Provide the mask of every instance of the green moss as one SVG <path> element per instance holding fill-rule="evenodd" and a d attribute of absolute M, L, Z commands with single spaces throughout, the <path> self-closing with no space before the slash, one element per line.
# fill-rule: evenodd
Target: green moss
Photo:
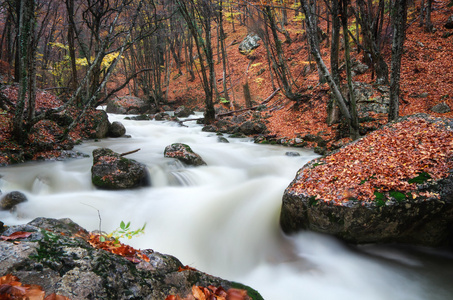
<path fill-rule="evenodd" d="M 96 186 L 102 187 L 103 186 L 107 185 L 107 183 L 101 179 L 103 178 L 99 176 L 92 176 L 92 183 Z"/>
<path fill-rule="evenodd" d="M 234 288 L 239 289 L 243 289 L 247 291 L 248 296 L 249 296 L 254 300 L 264 300 L 264 299 L 259 293 L 259 292 L 250 287 L 240 283 L 234 282 L 233 281 L 231 287 Z"/>

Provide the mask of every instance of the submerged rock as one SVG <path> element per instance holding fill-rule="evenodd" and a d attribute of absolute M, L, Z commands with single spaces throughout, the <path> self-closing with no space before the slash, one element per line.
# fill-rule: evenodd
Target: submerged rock
<path fill-rule="evenodd" d="M 205 161 L 198 154 L 194 153 L 192 149 L 188 145 L 181 143 L 173 143 L 165 148 L 164 152 L 164 156 L 170 158 L 175 158 L 179 160 L 187 165 L 197 166 L 206 165 Z"/>
<path fill-rule="evenodd" d="M 1 199 L 0 204 L 0 208 L 4 210 L 8 210 L 12 209 L 17 205 L 24 202 L 28 201 L 27 197 L 21 192 L 17 191 L 14 191 L 7 194 Z"/>
<path fill-rule="evenodd" d="M 183 117 L 181 118 L 187 117 L 195 113 L 194 112 L 192 109 L 184 106 L 180 106 L 175 110 L 174 115 L 177 117 Z"/>
<path fill-rule="evenodd" d="M 122 157 L 121 155 L 107 148 L 100 148 L 93 151 L 93 165 L 91 169 L 92 175 L 92 183 L 97 187 L 104 189 L 109 189 L 114 190 L 135 188 L 150 185 L 148 171 L 146 166 L 133 160 Z"/>
<path fill-rule="evenodd" d="M 109 127 L 108 135 L 111 137 L 120 137 L 126 134 L 126 130 L 124 126 L 121 122 L 117 121 L 114 121 Z"/>
<path fill-rule="evenodd" d="M 13 226 L 9 227 L 2 235 L 7 236 L 19 231 L 26 231 L 31 233 L 28 237 L 22 238 L 19 243 L 13 240 L 5 241 L 0 239 L 0 274 L 12 274 L 18 277 L 23 284 L 39 284 L 47 294 L 54 293 L 74 300 L 97 299 L 164 299 L 168 296 L 177 294 L 183 296 L 189 295 L 193 285 L 224 287 L 224 289 L 235 288 L 247 289 L 252 299 L 262 299 L 260 295 L 251 288 L 215 277 L 191 268 L 185 268 L 177 258 L 150 250 L 142 250 L 141 254 L 146 256 L 132 262 L 124 257 L 92 246 L 82 237 L 88 235 L 87 231 L 69 219 L 54 219 L 38 218 L 25 225 Z"/>

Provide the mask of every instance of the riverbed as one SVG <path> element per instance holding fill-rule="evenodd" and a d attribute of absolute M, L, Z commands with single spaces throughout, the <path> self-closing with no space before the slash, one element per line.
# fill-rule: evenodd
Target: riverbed
<path fill-rule="evenodd" d="M 98 147 L 107 147 L 120 153 L 141 149 L 127 157 L 146 164 L 151 176 L 151 187 L 125 191 L 105 191 L 96 189 L 91 183 L 92 157 L 64 161 L 29 163 L 0 169 L 0 188 L 3 193 L 18 190 L 26 194 L 28 201 L 19 205 L 14 212 L 0 211 L 0 220 L 7 225 L 21 224 L 38 217 L 69 218 L 89 230 L 114 231 L 122 221 L 130 222 L 133 229 L 146 225 L 145 235 L 122 241 L 140 249 L 149 249 L 176 256 L 183 264 L 220 277 L 249 285 L 258 290 L 265 299 L 274 300 L 290 299 L 299 300 L 391 300 L 453 300 L 453 253 L 444 250 L 396 245 L 378 245 L 350 246 L 332 237 L 305 231 L 292 236 L 285 236 L 279 228 L 279 215 L 283 192 L 303 165 L 318 156 L 310 150 L 272 145 L 257 145 L 247 138 L 236 139 L 225 136 L 230 143 L 221 143 L 215 133 L 203 132 L 195 121 L 186 122 L 184 127 L 175 122 L 141 121 L 124 120 L 124 115 L 109 115 L 110 121 L 120 120 L 126 127 L 129 138 L 110 138 L 97 141 L 86 141 L 75 149 L 89 155 Z M 164 148 L 174 142 L 186 143 L 203 158 L 207 166 L 187 167 L 177 161 L 163 156 Z"/>

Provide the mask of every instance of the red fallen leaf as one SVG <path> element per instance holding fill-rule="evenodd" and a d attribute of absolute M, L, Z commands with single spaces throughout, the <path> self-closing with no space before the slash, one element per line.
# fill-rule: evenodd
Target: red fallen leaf
<path fill-rule="evenodd" d="M 248 295 L 246 290 L 230 288 L 227 292 L 227 296 L 229 300 L 244 300 L 249 299 Z"/>
<path fill-rule="evenodd" d="M 195 298 L 195 299 L 200 300 L 207 300 L 206 294 L 203 287 L 197 286 L 193 286 L 192 289 L 192 293 Z"/>
<path fill-rule="evenodd" d="M 15 276 L 11 274 L 7 274 L 7 275 L 0 277 L 0 284 L 8 284 L 14 281 L 19 281 L 18 277 Z"/>
<path fill-rule="evenodd" d="M 18 231 L 13 233 L 9 236 L 0 236 L 0 239 L 7 241 L 9 240 L 13 240 L 21 238 L 26 238 L 28 237 L 33 233 L 31 232 Z"/>
<path fill-rule="evenodd" d="M 187 265 L 183 267 L 179 267 L 178 269 L 178 272 L 186 271 L 190 270 L 194 271 L 198 271 L 196 269 L 191 267 Z"/>
<path fill-rule="evenodd" d="M 26 292 L 25 297 L 26 295 L 26 299 L 31 300 L 41 300 L 44 298 L 45 294 L 45 292 L 43 291 L 41 286 L 35 285 L 24 285 Z"/>
<path fill-rule="evenodd" d="M 58 295 L 54 293 L 53 293 L 49 295 L 43 300 L 69 300 L 71 299 L 64 296 Z"/>
<path fill-rule="evenodd" d="M 22 286 L 21 285 L 19 282 L 13 282 L 10 284 L 4 284 L 0 285 L 0 295 L 22 296 L 25 296 L 27 291 L 27 288 Z M 12 284 L 15 283 L 14 285 Z"/>

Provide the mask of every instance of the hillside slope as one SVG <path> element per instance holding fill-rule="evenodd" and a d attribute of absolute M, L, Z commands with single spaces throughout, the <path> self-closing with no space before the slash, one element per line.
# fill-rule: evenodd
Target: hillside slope
<path fill-rule="evenodd" d="M 402 63 L 400 115 L 408 115 L 416 113 L 428 113 L 436 116 L 453 117 L 453 112 L 441 114 L 433 113 L 430 109 L 435 105 L 443 102 L 453 108 L 453 77 L 452 73 L 453 61 L 451 57 L 453 50 L 453 30 L 443 28 L 449 16 L 453 15 L 453 7 L 448 7 L 448 1 L 442 0 L 433 3 L 432 21 L 435 29 L 435 33 L 426 33 L 419 25 L 419 4 L 409 6 L 407 35 Z M 329 127 L 326 122 L 327 114 L 326 109 L 329 96 L 328 84 L 319 85 L 316 67 L 313 61 L 310 66 L 308 59 L 308 45 L 303 33 L 301 19 L 294 16 L 294 12 L 290 11 L 286 28 L 292 39 L 292 44 L 283 43 L 287 61 L 298 86 L 298 92 L 305 96 L 306 101 L 298 103 L 289 100 L 280 92 L 267 104 L 267 124 L 270 134 L 278 137 L 294 138 L 310 134 L 322 133 L 327 140 L 334 138 L 336 125 Z M 259 104 L 271 94 L 273 90 L 264 46 L 260 46 L 251 54 L 246 56 L 239 53 L 238 45 L 247 34 L 247 28 L 236 23 L 233 31 L 231 23 L 225 22 L 227 54 L 231 70 L 231 78 L 228 78 L 228 87 L 232 83 L 233 87 L 228 93 L 233 102 L 232 108 L 220 104 L 216 106 L 231 109 L 240 109 L 245 107 L 243 84 L 248 81 L 255 104 Z M 171 75 L 169 101 L 201 108 L 203 104 L 203 93 L 198 76 L 194 82 L 189 82 L 187 73 L 178 77 L 176 69 Z M 330 44 L 325 39 L 320 46 L 326 65 L 330 65 Z M 355 81 L 373 84 L 371 70 L 354 78 Z M 219 88 L 222 92 L 222 64 L 216 61 L 216 76 Z M 391 39 L 389 34 L 384 52 L 388 65 L 391 57 L 390 49 Z M 379 124 L 386 123 L 387 116 L 382 114 L 374 116 Z M 360 61 L 363 54 L 352 51 L 353 59 Z M 305 66 L 310 70 L 306 76 L 302 74 Z M 319 24 L 326 31 L 326 22 Z M 213 53 L 218 53 L 215 47 Z"/>

